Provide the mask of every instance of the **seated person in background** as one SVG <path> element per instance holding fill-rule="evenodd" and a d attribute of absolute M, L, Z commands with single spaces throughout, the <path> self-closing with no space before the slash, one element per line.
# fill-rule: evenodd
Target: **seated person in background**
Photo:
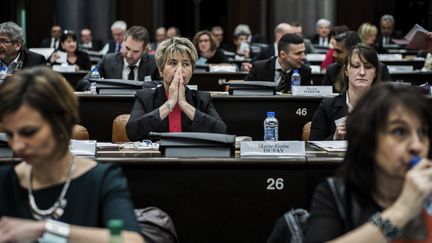
<path fill-rule="evenodd" d="M 305 53 L 307 54 L 312 53 L 315 51 L 313 46 L 312 45 L 311 41 L 307 38 L 304 38 L 303 33 L 302 27 L 301 23 L 297 22 L 294 22 L 290 23 L 292 29 L 294 33 L 298 35 L 303 38 L 305 45 Z"/>
<path fill-rule="evenodd" d="M 330 35 L 329 37 L 330 31 L 331 23 L 329 20 L 322 18 L 323 19 L 319 19 L 316 23 L 316 34 L 310 37 L 311 43 L 318 46 L 324 47 L 328 47 L 330 43 Z"/>
<path fill-rule="evenodd" d="M 74 31 L 66 30 L 62 33 L 60 40 L 60 45 L 58 49 L 49 57 L 49 61 L 51 65 L 55 65 L 62 64 L 58 62 L 60 57 L 57 51 L 62 51 L 67 53 L 67 58 L 66 60 L 67 64 L 76 66 L 76 70 L 90 70 L 91 66 L 91 62 L 89 57 L 87 53 L 78 49 L 77 37 Z"/>
<path fill-rule="evenodd" d="M 414 88 L 387 83 L 383 83 L 373 88 L 364 96 L 360 100 L 358 105 L 348 117 L 347 124 L 347 134 L 348 146 L 340 176 L 333 178 L 335 191 L 331 189 L 330 184 L 325 181 L 318 185 L 312 201 L 305 242 L 353 242 L 360 243 L 383 242 L 431 242 L 432 236 L 431 224 L 432 216 L 424 211 L 424 206 L 432 192 L 432 178 L 431 161 L 428 157 L 430 151 L 431 135 L 430 131 L 432 122 L 430 104 L 426 98 Z M 411 169 L 408 164 L 412 156 L 421 156 L 421 161 Z M 338 197 L 333 195 L 336 190 Z"/>
<path fill-rule="evenodd" d="M 377 54 L 375 50 L 371 45 L 359 44 L 352 48 L 345 60 L 342 74 L 344 87 L 343 88 L 343 93 L 335 97 L 323 100 L 314 114 L 312 121 L 309 140 L 313 141 L 322 140 L 344 140 L 346 131 L 345 122 L 345 118 L 350 111 L 355 107 L 360 99 L 371 87 L 379 82 L 379 63 Z"/>
<path fill-rule="evenodd" d="M 125 242 L 144 242 L 140 233 L 140 227 L 136 219 L 126 180 L 119 166 L 108 163 L 97 163 L 92 159 L 75 156 L 68 150 L 73 127 L 78 121 L 78 101 L 67 81 L 60 75 L 45 67 L 27 69 L 6 78 L 0 86 L 0 121 L 8 138 L 11 150 L 24 161 L 14 165 L 5 165 L 0 167 L 0 242 L 35 242 L 42 237 L 44 242 L 108 242 L 109 238 L 108 222 L 113 219 L 121 219 L 124 223 L 124 230 L 122 236 Z M 64 231 L 60 236 L 59 231 Z M 54 236 L 57 240 L 53 241 Z"/>
<path fill-rule="evenodd" d="M 211 64 L 228 63 L 228 59 L 220 49 L 219 51 L 219 47 L 218 43 L 213 36 L 210 31 L 205 30 L 197 33 L 193 39 L 193 42 L 198 52 L 199 58 L 197 62 L 198 65 Z"/>
<path fill-rule="evenodd" d="M 127 29 L 127 25 L 125 21 L 121 20 L 117 20 L 112 24 L 111 28 L 111 32 L 113 39 L 108 41 L 105 45 L 100 52 L 100 53 L 104 55 L 108 53 L 120 53 L 122 48 L 122 44 L 124 35 Z"/>
<path fill-rule="evenodd" d="M 268 48 L 262 48 L 259 53 L 254 59 L 255 60 L 264 60 L 273 57 L 277 57 L 278 55 L 278 44 L 280 39 L 284 34 L 289 33 L 294 33 L 294 28 L 293 30 L 292 26 L 287 23 L 280 23 L 275 27 L 274 32 L 274 43 L 270 44 L 269 44 Z M 249 71 L 251 69 L 249 69 L 245 71 Z"/>
<path fill-rule="evenodd" d="M 380 32 L 375 41 L 375 45 L 379 51 L 383 51 L 381 52 L 385 53 L 389 52 L 385 49 L 390 45 L 394 44 L 393 39 L 401 38 L 400 34 L 396 34 L 394 29 L 395 25 L 395 21 L 393 16 L 388 14 L 381 16 L 380 23 Z"/>
<path fill-rule="evenodd" d="M 311 85 L 311 70 L 309 66 L 304 65 L 305 53 L 305 46 L 302 38 L 296 34 L 288 33 L 281 37 L 278 44 L 278 56 L 270 59 L 254 62 L 251 69 L 245 78 L 245 81 L 264 81 L 275 82 L 277 91 L 287 92 L 291 90 L 291 76 L 294 69 L 298 69 L 301 77 L 301 85 Z"/>
<path fill-rule="evenodd" d="M 181 35 L 181 32 L 179 28 L 175 26 L 172 26 L 168 28 L 166 34 L 167 38 L 178 37 L 182 36 Z"/>
<path fill-rule="evenodd" d="M 79 46 L 82 50 L 83 49 L 94 51 L 99 51 L 102 49 L 103 45 L 101 40 L 99 40 L 93 39 L 91 30 L 88 28 L 84 28 L 81 30 L 80 37 L 80 42 Z"/>
<path fill-rule="evenodd" d="M 426 57 L 424 65 L 422 69 L 422 71 L 432 71 L 432 32 L 428 32 L 427 35 L 428 46 L 427 51 L 428 53 Z"/>
<path fill-rule="evenodd" d="M 374 45 L 376 39 L 377 33 L 377 27 L 369 23 L 365 22 L 366 23 L 361 24 L 359 28 L 358 29 L 358 34 L 362 42 L 362 43 L 373 46 L 377 51 L 378 53 L 378 47 Z"/>
<path fill-rule="evenodd" d="M 40 47 L 43 48 L 52 48 L 57 49 L 59 46 L 60 41 L 60 37 L 62 33 L 62 29 L 60 25 L 53 25 L 51 29 L 51 34 L 50 32 L 51 37 L 50 38 L 46 38 L 41 41 Z"/>
<path fill-rule="evenodd" d="M 225 42 L 224 41 L 224 31 L 222 27 L 220 26 L 213 26 L 211 30 L 211 32 L 215 38 L 218 43 L 220 49 L 227 49 L 227 46 Z"/>
<path fill-rule="evenodd" d="M 156 59 L 160 74 L 163 80 L 163 85 L 153 90 L 147 88 L 138 91 L 135 96 L 135 102 L 131 111 L 131 115 L 126 126 L 126 130 L 129 140 L 134 141 L 146 139 L 150 131 L 157 132 L 201 132 L 226 133 L 226 126 L 219 116 L 211 101 L 211 97 L 208 93 L 195 90 L 191 90 L 186 86 L 192 75 L 198 56 L 194 46 L 187 38 L 175 37 L 163 41 L 156 52 Z"/>
<path fill-rule="evenodd" d="M 23 35 L 21 27 L 16 24 L 12 22 L 5 22 L 0 24 L 0 68 L 6 69 L 6 73 L 11 74 L 18 70 L 34 66 L 41 65 L 45 65 L 46 61 L 44 57 L 40 54 L 34 53 L 24 48 Z"/>
<path fill-rule="evenodd" d="M 337 83 L 338 77 L 340 74 L 346 58 L 351 48 L 361 42 L 361 40 L 356 32 L 352 31 L 347 31 L 335 37 L 334 50 L 334 56 L 337 62 L 329 65 L 323 78 L 322 85 L 330 85 L 334 87 L 334 91 L 340 92 L 342 85 Z M 382 63 L 379 63 L 380 71 L 380 81 L 391 81 L 390 74 L 386 65 Z"/>
<path fill-rule="evenodd" d="M 235 28 L 234 35 L 233 44 L 227 51 L 234 53 L 233 55 L 234 55 L 233 59 L 236 60 L 247 60 L 252 57 L 250 56 L 252 55 L 249 44 L 249 40 L 251 35 L 251 32 L 249 26 L 245 25 L 239 25 Z"/>
<path fill-rule="evenodd" d="M 166 34 L 166 30 L 165 27 L 160 27 L 156 29 L 155 34 L 155 42 L 152 42 L 150 45 L 150 50 L 148 51 L 152 51 L 153 55 L 154 53 L 161 42 L 165 40 L 167 38 Z"/>
<path fill-rule="evenodd" d="M 343 25 L 339 26 L 333 26 L 331 31 L 330 34 L 330 40 L 329 49 L 326 54 L 325 58 L 321 64 L 320 67 L 321 67 L 321 71 L 325 71 L 329 65 L 335 62 L 336 60 L 334 56 L 334 49 L 335 37 L 340 34 L 345 32 L 349 31 L 349 29 L 346 25 Z"/>
<path fill-rule="evenodd" d="M 160 80 L 154 57 L 147 54 L 146 52 L 146 48 L 149 42 L 149 34 L 145 27 L 139 26 L 132 26 L 125 34 L 123 48 L 121 53 L 112 53 L 105 55 L 95 68 L 100 74 L 101 78 L 110 79 L 136 80 L 145 81 Z M 84 78 L 77 83 L 76 90 L 81 91 L 90 89 L 90 84 L 89 80 L 91 75 L 90 71 Z"/>

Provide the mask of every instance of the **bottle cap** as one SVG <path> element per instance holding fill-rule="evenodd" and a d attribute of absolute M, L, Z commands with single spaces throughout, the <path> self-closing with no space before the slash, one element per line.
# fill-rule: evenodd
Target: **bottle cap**
<path fill-rule="evenodd" d="M 408 163 L 408 165 L 410 169 L 416 165 L 422 158 L 419 156 L 415 156 L 411 157 L 411 158 Z"/>
<path fill-rule="evenodd" d="M 110 231 L 111 235 L 119 235 L 123 229 L 124 225 L 123 220 L 115 219 L 108 221 L 108 227 Z"/>
<path fill-rule="evenodd" d="M 268 113 L 267 111 L 267 116 L 270 117 L 274 117 L 275 116 L 275 112 L 271 111 L 269 111 Z"/>
<path fill-rule="evenodd" d="M 294 73 L 298 73 L 299 70 L 298 69 L 294 69 L 293 71 Z"/>

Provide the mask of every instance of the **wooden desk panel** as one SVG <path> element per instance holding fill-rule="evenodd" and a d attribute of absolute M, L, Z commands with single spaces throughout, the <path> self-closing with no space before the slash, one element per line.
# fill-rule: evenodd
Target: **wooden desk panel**
<path fill-rule="evenodd" d="M 266 116 L 266 111 L 275 111 L 279 124 L 279 140 L 301 140 L 301 134 L 303 126 L 306 122 L 310 121 L 322 98 L 315 98 L 284 96 L 249 97 L 233 96 L 223 95 L 225 96 L 213 96 L 213 102 L 219 114 L 228 127 L 228 133 L 237 135 L 250 136 L 255 140 L 263 140 L 263 122 Z M 80 106 L 81 125 L 85 126 L 88 130 L 91 138 L 100 141 L 111 141 L 112 122 L 117 115 L 126 113 L 130 113 L 134 100 L 134 96 L 93 95 L 85 94 L 79 94 Z"/>

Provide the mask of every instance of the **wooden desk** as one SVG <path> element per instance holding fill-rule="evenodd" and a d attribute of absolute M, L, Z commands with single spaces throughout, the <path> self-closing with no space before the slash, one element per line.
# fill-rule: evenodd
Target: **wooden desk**
<path fill-rule="evenodd" d="M 286 95 L 282 96 L 232 96 L 224 95 L 222 96 L 213 96 L 213 103 L 222 119 L 224 120 L 228 128 L 228 133 L 237 135 L 250 136 L 255 140 L 263 140 L 263 122 L 266 116 L 266 111 L 275 111 L 279 124 L 279 140 L 301 140 L 301 135 L 303 126 L 306 122 L 311 121 L 314 113 L 321 101 L 321 97 L 295 97 Z M 121 114 L 130 113 L 134 100 L 133 96 L 96 95 L 86 94 L 79 94 L 81 125 L 85 126 L 88 130 L 90 135 L 90 139 L 101 141 L 111 141 L 112 123 L 115 117 Z"/>
<path fill-rule="evenodd" d="M 136 208 L 151 206 L 156 206 L 169 213 L 175 224 L 181 242 L 196 243 L 236 243 L 240 242 L 257 243 L 266 242 L 276 220 L 291 208 L 309 208 L 309 204 L 316 185 L 320 181 L 326 177 L 333 175 L 340 162 L 309 164 L 306 157 L 279 159 L 275 158 L 245 159 L 238 158 L 216 159 L 182 159 L 174 158 L 112 159 L 106 158 L 97 160 L 101 162 L 113 162 L 121 165 L 124 173 L 127 178 L 132 197 Z"/>

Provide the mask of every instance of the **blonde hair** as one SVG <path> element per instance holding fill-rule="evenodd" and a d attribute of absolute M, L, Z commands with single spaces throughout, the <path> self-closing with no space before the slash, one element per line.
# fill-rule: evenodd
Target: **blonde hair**
<path fill-rule="evenodd" d="M 186 38 L 180 37 L 173 37 L 162 42 L 157 49 L 155 55 L 156 63 L 159 70 L 162 71 L 168 58 L 173 56 L 174 54 L 178 53 L 185 56 L 189 57 L 190 61 L 191 61 L 192 69 L 194 69 L 198 56 L 196 49 L 194 45 L 191 41 Z"/>
<path fill-rule="evenodd" d="M 358 34 L 362 42 L 362 43 L 366 43 L 367 40 L 370 35 L 376 35 L 377 33 L 377 27 L 367 22 L 365 22 L 360 26 L 358 30 Z"/>

